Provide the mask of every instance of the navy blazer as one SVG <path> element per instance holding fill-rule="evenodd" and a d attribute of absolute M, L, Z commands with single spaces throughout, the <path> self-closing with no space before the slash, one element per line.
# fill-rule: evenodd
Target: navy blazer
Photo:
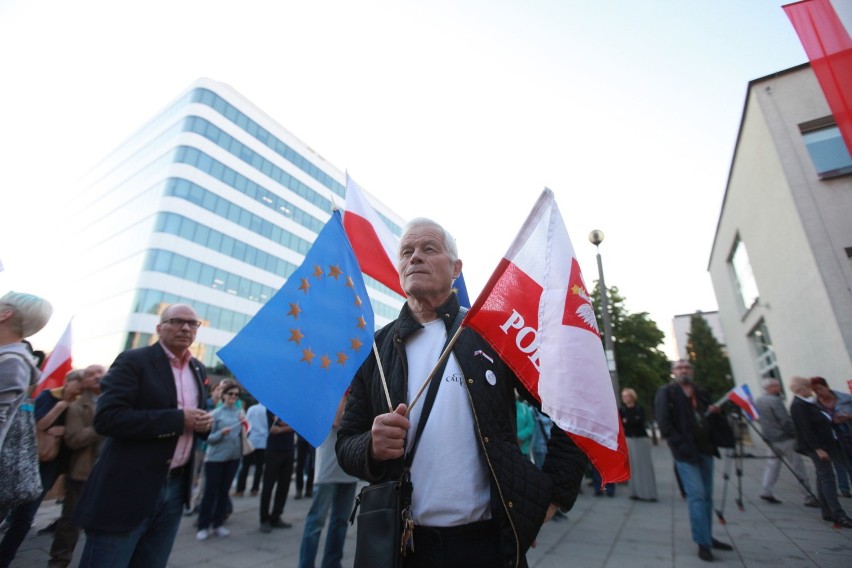
<path fill-rule="evenodd" d="M 184 431 L 183 411 L 179 409 L 174 376 L 167 356 L 162 346 L 158 344 L 126 351 L 118 356 L 101 382 L 101 391 L 94 420 L 95 430 L 106 438 L 99 457 L 86 484 L 75 514 L 76 525 L 88 530 L 119 532 L 131 531 L 153 512 L 159 492 L 167 480 L 171 461 L 179 437 Z M 207 369 L 193 357 L 190 362 L 198 392 L 197 408 L 205 408 L 204 384 Z M 183 480 L 185 488 L 185 504 L 189 505 L 193 450 Z"/>
<path fill-rule="evenodd" d="M 810 403 L 795 395 L 791 404 L 790 412 L 796 431 L 796 451 L 805 454 L 810 454 L 821 448 L 833 457 L 837 447 L 830 418 L 815 404 Z"/>

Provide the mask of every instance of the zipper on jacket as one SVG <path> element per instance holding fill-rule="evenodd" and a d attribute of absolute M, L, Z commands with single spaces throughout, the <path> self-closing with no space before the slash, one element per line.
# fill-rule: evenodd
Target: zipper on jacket
<path fill-rule="evenodd" d="M 481 430 L 471 393 L 468 387 L 468 382 L 466 378 L 464 385 L 471 405 L 472 412 L 476 426 L 476 432 L 483 450 L 488 467 L 497 488 L 500 500 L 513 533 L 515 539 L 516 555 L 515 566 L 520 566 L 520 546 L 518 534 L 508 507 L 503 496 L 499 481 L 499 479 L 496 474 L 488 456 L 488 452 L 483 439 Z"/>

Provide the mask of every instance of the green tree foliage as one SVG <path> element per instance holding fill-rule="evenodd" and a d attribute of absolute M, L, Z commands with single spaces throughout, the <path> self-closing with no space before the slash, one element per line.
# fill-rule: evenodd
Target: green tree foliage
<path fill-rule="evenodd" d="M 722 347 L 713 334 L 707 321 L 700 311 L 691 316 L 690 330 L 687 336 L 687 352 L 695 372 L 694 377 L 697 384 L 708 391 L 714 401 L 725 394 L 734 386 L 730 362 Z"/>
<path fill-rule="evenodd" d="M 649 418 L 653 416 L 653 400 L 657 388 L 667 382 L 670 376 L 670 363 L 665 354 L 659 349 L 664 339 L 664 334 L 650 318 L 647 312 L 632 314 L 625 308 L 625 298 L 620 295 L 618 287 L 608 287 L 609 309 L 612 328 L 615 357 L 621 389 L 631 387 L 637 392 L 639 404 L 644 407 Z M 596 281 L 591 295 L 599 327 L 603 333 L 603 325 L 601 317 L 599 285 Z"/>

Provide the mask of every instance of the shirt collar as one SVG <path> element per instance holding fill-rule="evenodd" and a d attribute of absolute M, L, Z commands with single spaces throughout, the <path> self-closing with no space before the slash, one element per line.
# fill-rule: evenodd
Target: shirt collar
<path fill-rule="evenodd" d="M 187 365 L 192 356 L 189 350 L 184 351 L 184 353 L 179 357 L 174 354 L 160 341 L 159 343 L 165 352 L 168 358 L 171 365 L 172 366 L 179 369 Z"/>

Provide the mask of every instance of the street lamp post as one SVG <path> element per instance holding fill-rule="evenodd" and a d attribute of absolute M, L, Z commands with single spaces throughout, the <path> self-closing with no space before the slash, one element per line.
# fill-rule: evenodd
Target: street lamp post
<path fill-rule="evenodd" d="M 599 286 L 601 309 L 604 330 L 604 345 L 606 358 L 616 399 L 619 400 L 619 381 L 614 354 L 614 348 L 609 309 L 608 292 L 605 284 L 602 260 L 599 250 L 599 246 L 604 238 L 604 233 L 599 230 L 592 230 L 589 235 L 590 242 L 596 246 L 597 256 L 596 254 L 599 276 Z"/>

